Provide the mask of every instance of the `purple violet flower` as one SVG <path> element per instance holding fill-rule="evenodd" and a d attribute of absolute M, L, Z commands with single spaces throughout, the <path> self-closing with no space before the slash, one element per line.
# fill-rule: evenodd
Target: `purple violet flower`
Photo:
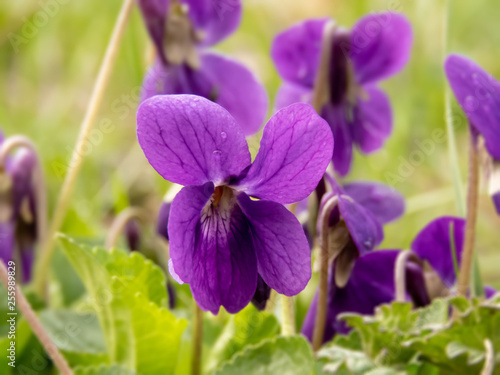
<path fill-rule="evenodd" d="M 22 148 L 16 152 L 14 156 L 7 160 L 6 170 L 2 175 L 2 186 L 0 210 L 0 259 L 6 263 L 16 257 L 20 263 L 21 273 L 23 282 L 29 282 L 31 277 L 35 246 L 37 239 L 37 210 L 35 199 L 34 187 L 32 179 L 34 169 L 36 165 L 36 158 L 31 151 Z M 15 249 L 18 251 L 16 256 Z"/>
<path fill-rule="evenodd" d="M 280 293 L 290 296 L 299 293 L 306 285 L 311 276 L 310 253 L 306 238 L 297 219 L 283 205 L 297 202 L 311 194 L 326 170 L 333 151 L 333 138 L 326 122 L 307 104 L 295 104 L 280 111 L 271 118 L 264 129 L 260 149 L 253 163 L 242 130 L 233 117 L 222 107 L 204 98 L 188 95 L 155 96 L 141 104 L 138 111 L 138 140 L 149 162 L 161 176 L 170 181 L 185 186 L 173 199 L 168 222 L 170 253 L 169 268 L 175 279 L 189 283 L 194 297 L 201 308 L 216 314 L 222 305 L 231 313 L 237 312 L 248 304 L 256 292 L 258 274 L 268 286 Z"/>
<path fill-rule="evenodd" d="M 384 236 L 382 225 L 394 220 L 404 213 L 404 198 L 394 189 L 379 183 L 363 182 L 349 183 L 343 187 L 339 186 L 333 177 L 327 173 L 325 177 L 330 189 L 323 197 L 320 206 L 320 218 L 327 202 L 333 199 L 337 199 L 337 205 L 333 210 L 330 217 L 329 250 L 331 251 L 330 258 L 336 270 L 335 275 L 335 283 L 341 287 L 346 284 L 355 261 L 360 257 L 371 251 L 382 242 Z M 317 233 L 321 232 L 321 222 L 318 221 Z"/>
<path fill-rule="evenodd" d="M 400 71 L 409 59 L 412 42 L 412 27 L 404 16 L 393 13 L 383 13 L 364 17 L 349 32 L 340 28 L 335 29 L 329 61 L 329 90 L 320 114 L 330 125 L 336 142 L 333 157 L 333 163 L 336 171 L 343 176 L 349 172 L 352 159 L 352 149 L 355 144 L 363 153 L 370 153 L 380 149 L 392 131 L 392 112 L 389 100 L 384 92 L 377 87 L 378 82 L 391 76 Z M 316 19 L 302 22 L 279 34 L 274 41 L 271 53 L 278 72 L 284 81 L 276 100 L 276 108 L 282 108 L 294 102 L 311 102 L 313 91 L 320 67 L 320 60 L 324 28 L 330 19 Z"/>
<path fill-rule="evenodd" d="M 158 59 L 148 73 L 143 84 L 142 101 L 159 94 L 191 94 L 201 96 L 216 102 L 228 110 L 242 128 L 245 135 L 253 134 L 261 127 L 267 112 L 268 102 L 266 91 L 251 72 L 243 65 L 227 57 L 207 51 L 206 47 L 214 45 L 234 32 L 240 22 L 242 9 L 240 0 L 138 0 L 148 30 L 157 50 Z"/>
<path fill-rule="evenodd" d="M 432 299 L 449 295 L 456 282 L 455 270 L 452 252 L 451 229 L 453 228 L 453 241 L 459 266 L 461 259 L 465 227 L 465 220 L 461 218 L 449 217 L 441 217 L 428 224 L 417 236 L 410 247 L 414 257 L 409 257 L 404 264 L 404 285 L 406 292 L 406 300 L 413 303 L 416 308 L 429 304 Z M 394 301 L 396 297 L 395 278 L 397 259 L 404 252 L 396 250 L 379 250 L 365 254 L 358 259 L 354 265 L 351 276 L 344 287 L 338 287 L 334 281 L 336 268 L 332 266 L 330 274 L 327 319 L 327 324 L 325 331 L 324 342 L 331 340 L 336 333 L 346 334 L 349 330 L 343 321 L 336 319 L 340 314 L 345 313 L 373 314 L 377 306 Z M 315 323 L 318 295 L 316 294 L 312 302 L 302 328 L 302 333 L 311 340 Z M 488 297 L 496 292 L 491 288 L 487 287 L 485 291 Z"/>
<path fill-rule="evenodd" d="M 474 137 L 477 133 L 483 137 L 485 149 L 490 156 L 488 161 L 489 177 L 489 191 L 498 214 L 500 214 L 500 83 L 473 61 L 458 55 L 450 55 L 445 62 L 445 73 L 456 98 L 468 118 Z"/>

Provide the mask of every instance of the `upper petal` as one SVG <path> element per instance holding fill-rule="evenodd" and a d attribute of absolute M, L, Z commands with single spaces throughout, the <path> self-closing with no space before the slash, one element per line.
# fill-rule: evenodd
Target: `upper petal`
<path fill-rule="evenodd" d="M 353 140 L 360 148 L 365 153 L 370 153 L 381 148 L 386 140 L 390 135 L 392 131 L 392 112 L 389 100 L 385 93 L 375 87 L 364 87 L 367 98 L 359 97 L 356 105 L 353 109 L 353 121 L 349 124 Z"/>
<path fill-rule="evenodd" d="M 232 176 L 237 175 L 250 163 L 250 155 L 245 138 L 240 128 L 232 116 L 220 106 L 204 98 L 188 95 L 173 95 L 169 96 L 156 96 L 143 102 L 139 108 L 137 116 L 137 132 L 138 140 L 148 160 L 158 173 L 169 181 L 183 185 L 200 185 L 210 181 L 219 183 Z"/>
<path fill-rule="evenodd" d="M 271 56 L 281 77 L 285 80 L 309 88 L 313 87 L 319 64 L 321 52 L 322 39 L 324 26 L 329 20 L 326 18 L 320 19 L 308 20 L 297 24 L 277 35 L 273 42 L 271 50 Z"/>
<path fill-rule="evenodd" d="M 450 55 L 445 62 L 445 71 L 450 85 L 460 105 L 473 126 L 481 133 L 485 140 L 488 151 L 494 158 L 500 159 L 500 83 L 470 59 L 457 55 Z"/>
<path fill-rule="evenodd" d="M 340 213 L 344 220 L 351 236 L 360 254 L 363 255 L 372 250 L 381 243 L 384 237 L 382 226 L 373 213 L 347 195 L 340 195 L 338 201 Z"/>
<path fill-rule="evenodd" d="M 214 190 L 212 182 L 201 186 L 191 186 L 183 188 L 173 201 L 171 211 L 168 229 L 170 236 L 170 253 L 173 269 L 182 281 L 189 283 L 194 297 L 202 309 L 217 313 L 220 306 L 224 306 L 228 312 L 235 313 L 245 307 L 250 301 L 255 292 L 257 284 L 257 266 L 248 221 L 235 201 L 231 189 L 226 188 L 217 205 L 209 198 Z"/>
<path fill-rule="evenodd" d="M 346 193 L 362 206 L 371 211 L 380 222 L 380 223 L 384 224 L 394 220 L 402 215 L 405 209 L 405 202 L 403 196 L 393 188 L 380 183 L 370 182 L 354 182 L 343 185 L 343 188 Z"/>
<path fill-rule="evenodd" d="M 244 134 L 249 135 L 255 133 L 262 126 L 266 116 L 268 108 L 268 101 L 267 94 L 264 88 L 251 71 L 239 62 L 224 56 L 212 53 L 204 53 L 201 57 L 202 60 L 201 71 L 213 84 L 212 91 L 214 100 L 223 107 L 228 110 L 242 128 Z"/>
<path fill-rule="evenodd" d="M 165 65 L 158 61 L 148 70 L 143 82 L 141 93 L 141 102 L 151 97 L 158 95 L 170 95 L 189 94 L 201 96 L 208 99 L 212 99 L 214 83 L 200 70 L 196 70 L 184 64 L 180 65 Z"/>
<path fill-rule="evenodd" d="M 455 284 L 456 278 L 452 252 L 451 231 L 453 227 L 453 237 L 458 263 L 460 265 L 462 255 L 465 227 L 465 219 L 454 217 L 440 217 L 427 225 L 417 236 L 412 243 L 411 248 L 421 259 L 427 260 L 443 281 L 447 288 L 451 288 Z"/>
<path fill-rule="evenodd" d="M 168 0 L 138 0 L 138 4 L 140 8 L 148 31 L 158 51 L 159 56 L 162 62 L 166 64 L 166 61 L 163 42 L 166 25 L 167 14 L 169 9 L 170 1 Z"/>
<path fill-rule="evenodd" d="M 363 84 L 380 80 L 388 77 L 396 73 L 402 69 L 409 59 L 413 38 L 411 25 L 407 19 L 402 15 L 391 12 L 386 12 L 375 15 L 370 15 L 363 18 L 354 26 L 351 32 L 351 45 L 350 56 L 354 66 L 356 79 L 358 83 Z"/>
<path fill-rule="evenodd" d="M 182 2 L 189 5 L 189 16 L 196 30 L 201 32 L 203 39 L 201 44 L 205 46 L 214 45 L 234 32 L 240 23 L 242 12 L 241 0 L 182 0 Z"/>
<path fill-rule="evenodd" d="M 310 105 L 299 103 L 287 107 L 276 113 L 269 121 L 264 129 L 259 151 L 254 162 L 250 168 L 247 175 L 240 182 L 241 188 L 250 195 L 263 199 L 272 200 L 284 204 L 295 203 L 305 198 L 314 190 L 324 173 L 332 156 L 333 148 L 333 137 L 327 124 L 313 109 Z"/>
<path fill-rule="evenodd" d="M 242 193 L 238 197 L 238 202 L 243 212 L 249 221 L 255 252 L 257 258 L 258 272 L 267 285 L 279 293 L 289 296 L 296 295 L 305 288 L 311 276 L 311 257 L 308 242 L 300 224 L 293 214 L 280 204 L 269 201 L 252 201 L 246 194 Z"/>

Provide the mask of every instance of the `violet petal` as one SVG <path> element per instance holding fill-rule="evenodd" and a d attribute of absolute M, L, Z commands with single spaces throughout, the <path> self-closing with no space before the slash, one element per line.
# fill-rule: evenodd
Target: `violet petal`
<path fill-rule="evenodd" d="M 264 129 L 259 151 L 247 175 L 240 181 L 240 188 L 248 194 L 262 199 L 266 199 L 285 204 L 295 203 L 310 195 L 322 177 L 331 159 L 333 148 L 333 137 L 327 124 L 313 109 L 310 105 L 297 103 L 280 110 L 268 122 Z"/>
<path fill-rule="evenodd" d="M 149 162 L 161 176 L 172 182 L 184 185 L 201 185 L 209 181 L 219 183 L 234 175 L 238 175 L 250 162 L 250 155 L 245 138 L 239 126 L 231 115 L 224 109 L 218 105 L 206 99 L 189 95 L 173 95 L 171 96 L 157 96 L 149 99 L 140 105 L 137 116 L 137 134 L 139 142 Z"/>
<path fill-rule="evenodd" d="M 373 213 L 380 223 L 385 224 L 398 218 L 403 215 L 405 208 L 405 202 L 403 196 L 393 188 L 383 184 L 374 182 L 354 182 L 343 185 L 343 188 L 347 195 L 348 195 L 361 205 Z"/>
<path fill-rule="evenodd" d="M 462 254 L 465 229 L 465 219 L 454 217 L 440 217 L 427 225 L 417 236 L 412 243 L 411 248 L 421 259 L 427 260 L 440 277 L 447 288 L 451 289 L 455 283 L 456 279 L 452 253 L 452 248 L 450 238 L 450 227 L 453 226 L 454 242 L 459 266 L 460 265 Z"/>
<path fill-rule="evenodd" d="M 271 56 L 280 75 L 284 80 L 309 88 L 313 88 L 319 66 L 324 25 L 330 20 L 325 18 L 309 20 L 297 24 L 277 35 L 273 42 L 271 52 Z"/>
<path fill-rule="evenodd" d="M 281 294 L 292 296 L 297 294 L 304 289 L 311 276 L 311 255 L 307 240 L 300 224 L 292 213 L 279 203 L 261 200 L 253 202 L 246 194 L 242 193 L 238 197 L 238 203 L 249 221 L 258 267 L 258 272 L 267 285 Z"/>
<path fill-rule="evenodd" d="M 351 32 L 351 45 L 350 56 L 354 66 L 356 79 L 359 84 L 365 84 L 386 78 L 398 72 L 402 69 L 409 59 L 413 40 L 413 35 L 411 25 L 405 16 L 391 12 L 385 12 L 379 14 L 366 16 L 355 24 Z"/>

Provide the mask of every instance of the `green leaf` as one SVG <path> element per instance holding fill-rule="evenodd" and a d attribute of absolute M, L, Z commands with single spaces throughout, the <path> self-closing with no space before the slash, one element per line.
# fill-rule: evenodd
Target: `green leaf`
<path fill-rule="evenodd" d="M 78 245 L 66 236 L 60 235 L 60 240 L 63 245 L 63 252 L 68 258 L 85 285 L 92 305 L 99 319 L 110 361 L 141 374 L 174 373 L 182 334 L 187 325 L 185 320 L 177 318 L 165 308 L 166 298 L 165 278 L 162 270 L 138 253 L 129 254 L 118 250 L 108 251 L 101 249 L 91 249 Z"/>
<path fill-rule="evenodd" d="M 215 375 L 232 375 L 237 374 L 254 375 L 275 375 L 279 374 L 296 375 L 307 375 L 312 373 L 314 365 L 314 360 L 311 348 L 307 340 L 302 336 L 291 336 L 289 337 L 279 337 L 272 339 L 267 339 L 255 346 L 249 346 L 245 350 L 234 356 L 231 360 L 224 363 L 215 373 Z"/>
<path fill-rule="evenodd" d="M 81 313 L 70 310 L 45 310 L 40 313 L 39 317 L 42 324 L 58 348 L 65 351 L 98 354 L 105 354 L 106 348 L 103 335 L 99 323 L 97 315 L 91 312 Z"/>
<path fill-rule="evenodd" d="M 103 365 L 98 365 L 100 366 L 95 366 L 77 367 L 74 372 L 74 375 L 135 375 L 135 372 L 124 367 L 116 365 L 109 366 Z"/>
<path fill-rule="evenodd" d="M 223 361 L 228 360 L 236 353 L 240 351 L 247 345 L 257 344 L 264 339 L 276 336 L 280 330 L 280 326 L 276 318 L 273 314 L 259 311 L 251 304 L 237 314 L 231 315 L 222 332 L 213 345 L 208 356 L 208 360 L 205 367 L 208 372 L 214 369 Z"/>

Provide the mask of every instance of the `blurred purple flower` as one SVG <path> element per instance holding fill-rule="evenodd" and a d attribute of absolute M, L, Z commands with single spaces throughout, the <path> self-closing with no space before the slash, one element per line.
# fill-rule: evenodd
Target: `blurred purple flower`
<path fill-rule="evenodd" d="M 417 236 L 410 247 L 414 257 L 409 257 L 404 264 L 404 286 L 406 293 L 406 300 L 413 303 L 416 308 L 427 305 L 432 299 L 450 294 L 456 280 L 452 249 L 451 232 L 453 228 L 453 239 L 459 266 L 461 259 L 465 227 L 465 219 L 449 217 L 441 217 L 428 224 Z M 378 305 L 392 302 L 396 297 L 395 273 L 397 261 L 402 252 L 397 250 L 380 250 L 365 254 L 358 259 L 353 268 L 351 276 L 345 287 L 338 287 L 334 281 L 335 277 L 335 267 L 331 267 L 329 286 L 327 318 L 324 341 L 330 341 L 336 333 L 346 334 L 349 330 L 343 321 L 337 319 L 338 315 L 344 313 L 356 313 L 368 315 L 372 315 Z M 313 300 L 303 325 L 302 332 L 311 340 L 315 324 L 318 294 Z M 495 291 L 491 288 L 485 288 L 486 296 L 491 296 Z"/>
<path fill-rule="evenodd" d="M 241 0 L 138 0 L 149 33 L 156 47 L 158 59 L 148 73 L 143 84 L 142 101 L 155 95 L 168 94 L 191 94 L 201 96 L 216 102 L 230 112 L 242 128 L 245 135 L 253 134 L 259 129 L 263 122 L 267 112 L 268 101 L 266 91 L 251 72 L 243 65 L 225 56 L 206 51 L 206 47 L 214 45 L 234 32 L 240 22 L 242 9 Z"/>
<path fill-rule="evenodd" d="M 256 291 L 258 275 L 272 288 L 284 295 L 295 295 L 305 287 L 311 275 L 310 253 L 305 236 L 297 219 L 282 205 L 300 201 L 312 192 L 323 175 L 329 162 L 333 147 L 332 135 L 325 121 L 319 117 L 309 105 L 297 104 L 279 112 L 270 119 L 264 130 L 259 151 L 253 163 L 243 133 L 235 120 L 224 108 L 203 98 L 187 95 L 157 96 L 146 101 L 139 107 L 137 132 L 139 143 L 151 165 L 167 180 L 185 186 L 175 197 L 171 206 L 168 225 L 170 252 L 169 268 L 175 279 L 189 283 L 194 297 L 202 309 L 217 313 L 221 305 L 232 313 L 239 311 L 249 303 Z"/>
<path fill-rule="evenodd" d="M 490 156 L 489 165 L 489 191 L 498 214 L 500 214 L 500 83 L 474 62 L 464 57 L 457 55 L 450 55 L 445 62 L 445 71 L 450 85 L 461 107 L 465 113 L 471 125 L 472 136 L 481 135 L 484 140 L 485 149 Z"/>
<path fill-rule="evenodd" d="M 349 172 L 352 158 L 353 145 L 358 146 L 363 153 L 370 153 L 380 149 L 392 131 L 392 112 L 389 100 L 383 91 L 376 87 L 378 82 L 400 71 L 409 59 L 412 42 L 412 32 L 410 24 L 404 16 L 393 13 L 365 16 L 348 32 L 342 29 L 336 29 L 332 42 L 329 69 L 329 90 L 320 114 L 330 125 L 336 142 L 333 157 L 333 163 L 336 171 L 343 176 Z M 319 71 L 323 32 L 328 19 L 315 19 L 300 23 L 283 32 L 276 37 L 273 44 L 271 54 L 278 71 L 284 82 L 278 93 L 275 107 L 279 109 L 296 102 L 311 102 L 315 81 Z"/>
<path fill-rule="evenodd" d="M 14 258 L 14 251 L 18 251 L 17 258 L 21 264 L 21 273 L 23 282 L 28 282 L 31 277 L 35 246 L 37 239 L 37 208 L 35 202 L 35 189 L 32 179 L 37 157 L 29 150 L 22 148 L 12 157 L 7 160 L 6 170 L 2 176 L 2 180 L 0 212 L 0 259 L 6 263 Z"/>
<path fill-rule="evenodd" d="M 329 256 L 335 267 L 335 283 L 341 287 L 345 285 L 349 277 L 355 261 L 361 256 L 371 251 L 382 242 L 384 236 L 382 225 L 394 220 L 404 213 L 404 198 L 394 189 L 379 183 L 363 182 L 350 183 L 342 187 L 338 185 L 334 178 L 327 173 L 326 178 L 327 183 L 330 187 L 329 191 L 324 195 L 320 205 L 319 218 L 323 217 L 323 212 L 325 204 L 335 198 L 337 203 L 331 214 L 329 220 Z M 322 222 L 318 220 L 317 233 L 321 232 Z"/>

